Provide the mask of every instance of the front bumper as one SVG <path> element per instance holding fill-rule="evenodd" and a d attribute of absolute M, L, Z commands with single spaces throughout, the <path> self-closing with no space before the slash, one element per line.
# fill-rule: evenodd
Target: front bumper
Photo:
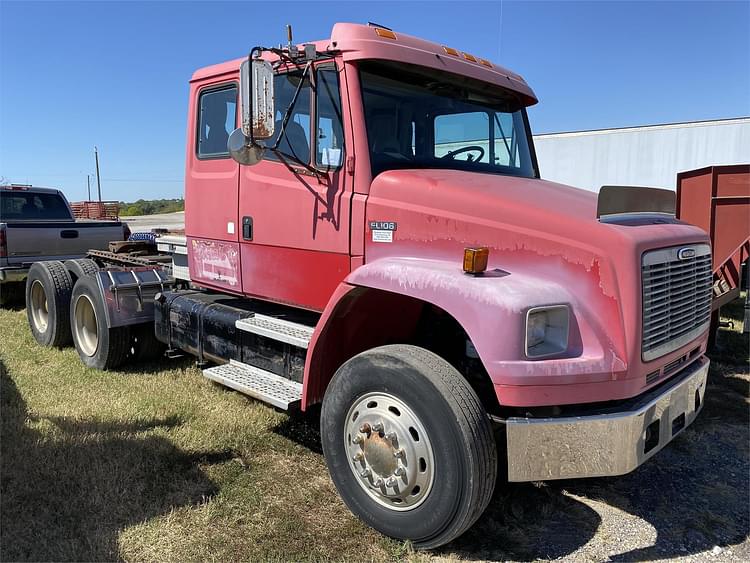
<path fill-rule="evenodd" d="M 508 479 L 515 482 L 620 475 L 632 471 L 660 450 L 693 421 L 703 406 L 709 360 L 702 356 L 669 381 L 616 410 L 603 408 L 598 412 L 576 416 L 541 418 L 509 418 L 506 422 L 508 469 Z"/>
<path fill-rule="evenodd" d="M 22 268 L 4 268 L 0 269 L 0 283 L 13 282 L 20 282 L 25 280 L 28 274 L 29 268 L 24 267 Z"/>

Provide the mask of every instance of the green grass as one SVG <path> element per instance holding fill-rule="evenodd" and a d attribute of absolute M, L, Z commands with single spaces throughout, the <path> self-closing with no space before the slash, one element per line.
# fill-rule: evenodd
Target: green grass
<path fill-rule="evenodd" d="M 163 561 L 265 559 L 389 559 L 404 553 L 404 545 L 385 539 L 356 520 L 337 496 L 320 454 L 297 441 L 305 442 L 308 426 L 257 402 L 208 382 L 190 361 L 154 364 L 127 371 L 105 373 L 83 368 L 74 350 L 41 349 L 31 338 L 23 311 L 1 311 L 0 316 L 0 358 L 2 410 L 2 496 L 0 500 L 1 533 L 0 556 L 4 560 L 156 560 Z"/>
<path fill-rule="evenodd" d="M 341 559 L 356 560 L 426 559 L 436 555 L 447 558 L 532 560 L 564 557 L 587 545 L 608 552 L 619 541 L 600 531 L 601 517 L 579 498 L 594 499 L 643 519 L 659 532 L 654 548 L 626 553 L 625 559 L 677 557 L 711 550 L 714 545 L 737 545 L 747 536 L 749 414 L 748 409 L 748 338 L 741 334 L 741 302 L 724 311 L 736 320 L 734 330 L 721 330 L 720 349 L 713 357 L 705 410 L 693 426 L 640 469 L 624 477 L 531 484 L 499 484 L 487 512 L 472 529 L 452 544 L 430 554 L 414 553 L 406 543 L 388 540 L 359 522 L 343 504 L 331 483 L 320 450 L 317 422 L 312 418 L 292 417 L 207 381 L 189 360 L 165 361 L 107 373 L 84 369 L 73 349 L 58 350 L 38 347 L 30 335 L 24 311 L 0 310 L 0 478 L 0 560 L 228 561 L 256 559 L 299 560 Z"/>

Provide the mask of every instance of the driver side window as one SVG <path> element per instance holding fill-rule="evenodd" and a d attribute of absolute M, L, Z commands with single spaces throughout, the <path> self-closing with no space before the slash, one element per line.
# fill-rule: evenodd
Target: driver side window
<path fill-rule="evenodd" d="M 310 164 L 310 101 L 311 97 L 309 80 L 305 77 L 302 87 L 290 115 L 284 134 L 277 149 L 282 153 L 291 156 L 306 164 Z M 280 134 L 284 115 L 287 108 L 291 104 L 298 86 L 302 78 L 302 72 L 291 72 L 274 76 L 274 90 L 276 111 L 274 135 L 264 143 L 268 146 L 272 146 Z M 264 158 L 271 160 L 280 160 L 278 156 L 271 151 L 266 151 Z"/>

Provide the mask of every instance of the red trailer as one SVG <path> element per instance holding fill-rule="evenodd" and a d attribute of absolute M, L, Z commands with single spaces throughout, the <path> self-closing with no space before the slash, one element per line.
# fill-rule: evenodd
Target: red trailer
<path fill-rule="evenodd" d="M 677 218 L 700 227 L 709 233 L 713 250 L 713 270 L 712 337 L 718 324 L 719 310 L 721 306 L 739 297 L 742 283 L 742 263 L 746 265 L 750 256 L 750 164 L 712 166 L 677 174 Z M 748 324 L 746 318 L 745 331 Z"/>

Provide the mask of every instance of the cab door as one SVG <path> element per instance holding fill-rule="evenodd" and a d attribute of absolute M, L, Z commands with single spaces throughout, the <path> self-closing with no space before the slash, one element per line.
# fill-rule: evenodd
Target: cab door
<path fill-rule="evenodd" d="M 291 104 L 298 86 L 302 84 L 277 152 L 267 150 L 263 161 L 253 166 L 242 166 L 240 172 L 239 209 L 242 286 L 245 294 L 316 310 L 322 310 L 336 287 L 350 271 L 349 225 L 352 177 L 344 171 L 346 126 L 342 109 L 341 89 L 344 83 L 343 66 L 330 61 L 316 65 L 312 78 L 297 69 L 278 73 L 274 83 L 276 113 L 275 136 L 279 135 L 284 111 Z M 275 143 L 274 138 L 265 142 L 269 147 Z"/>
<path fill-rule="evenodd" d="M 237 126 L 238 85 L 236 73 L 213 78 L 209 83 L 192 83 L 187 150 L 185 227 L 188 241 L 189 262 L 191 279 L 198 284 L 229 292 L 241 293 L 241 279 L 238 214 L 239 165 L 231 158 L 227 149 L 228 136 Z"/>

